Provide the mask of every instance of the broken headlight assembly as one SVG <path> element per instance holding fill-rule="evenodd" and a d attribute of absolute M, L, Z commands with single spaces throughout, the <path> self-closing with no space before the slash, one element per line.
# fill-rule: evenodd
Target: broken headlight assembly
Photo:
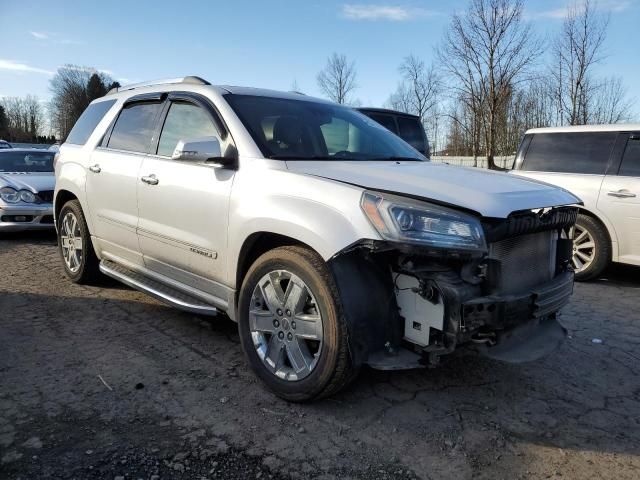
<path fill-rule="evenodd" d="M 477 218 L 459 211 L 433 204 L 408 198 L 385 193 L 365 191 L 362 196 L 361 207 L 372 224 L 385 240 L 409 243 L 444 249 L 472 251 L 486 251 L 486 243 L 481 223 Z"/>

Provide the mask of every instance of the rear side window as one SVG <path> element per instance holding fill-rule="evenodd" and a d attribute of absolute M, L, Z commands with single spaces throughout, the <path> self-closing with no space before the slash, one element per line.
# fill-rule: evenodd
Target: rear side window
<path fill-rule="evenodd" d="M 425 140 L 425 134 L 421 122 L 417 119 L 402 117 L 398 117 L 399 136 L 412 146 L 421 152 L 425 152 L 426 148 L 424 138 Z"/>
<path fill-rule="evenodd" d="M 110 108 L 115 104 L 116 100 L 109 100 L 91 104 L 87 107 L 77 121 L 66 139 L 66 143 L 78 145 L 84 145 L 98 124 L 102 119 Z"/>
<path fill-rule="evenodd" d="M 605 174 L 611 150 L 617 136 L 617 132 L 600 132 L 566 133 L 534 134 L 524 159 L 522 170 L 568 173 L 595 174 Z"/>
<path fill-rule="evenodd" d="M 155 125 L 155 121 L 161 107 L 161 103 L 157 102 L 145 102 L 128 105 L 123 108 L 114 126 L 108 143 L 107 148 L 146 153 L 148 150 L 152 137 Z"/>
<path fill-rule="evenodd" d="M 629 139 L 626 146 L 619 172 L 619 175 L 626 176 L 640 177 L 640 135 L 632 135 Z"/>
<path fill-rule="evenodd" d="M 368 116 L 392 132 L 398 135 L 398 130 L 395 121 L 393 117 L 389 115 L 379 114 L 370 114 Z"/>

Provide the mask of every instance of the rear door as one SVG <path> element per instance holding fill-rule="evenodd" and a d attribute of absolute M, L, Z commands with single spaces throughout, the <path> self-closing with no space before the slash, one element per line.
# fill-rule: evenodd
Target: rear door
<path fill-rule="evenodd" d="M 606 213 L 613 223 L 618 237 L 618 261 L 626 263 L 640 265 L 640 132 L 633 132 L 622 137 L 623 151 L 622 158 L 618 168 L 606 176 L 602 184 L 598 201 L 598 208 Z"/>
<path fill-rule="evenodd" d="M 146 95 L 141 97 L 134 97 L 124 105 L 114 123 L 107 132 L 101 144 L 92 154 L 87 173 L 87 196 L 94 227 L 93 234 L 103 254 L 116 256 L 118 260 L 125 260 L 142 266 L 142 259 L 137 236 L 138 212 L 137 189 L 140 168 L 153 140 L 153 135 L 162 105 L 161 95 Z"/>
<path fill-rule="evenodd" d="M 144 159 L 137 184 L 139 213 L 138 237 L 146 268 L 216 296 L 222 296 L 218 283 L 224 280 L 229 195 L 235 171 L 215 167 L 210 164 L 170 159 L 178 141 L 211 136 L 218 137 L 223 153 L 231 141 L 230 135 L 212 105 L 204 98 L 193 94 L 171 93 L 168 99 L 160 129 L 159 140 L 152 149 L 152 154 Z"/>

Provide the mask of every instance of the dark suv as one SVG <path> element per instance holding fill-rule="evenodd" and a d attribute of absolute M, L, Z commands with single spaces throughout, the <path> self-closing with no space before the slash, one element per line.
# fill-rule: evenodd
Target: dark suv
<path fill-rule="evenodd" d="M 357 110 L 366 115 L 392 132 L 400 137 L 425 156 L 430 159 L 430 148 L 428 140 L 419 116 L 393 110 L 377 108 L 358 108 Z"/>

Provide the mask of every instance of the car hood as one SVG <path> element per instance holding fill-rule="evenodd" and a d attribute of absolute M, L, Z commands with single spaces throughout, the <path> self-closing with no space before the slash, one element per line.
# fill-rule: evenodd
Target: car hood
<path fill-rule="evenodd" d="M 514 211 L 524 210 L 581 203 L 580 199 L 564 189 L 541 182 L 504 173 L 474 168 L 467 168 L 429 162 L 351 161 L 287 161 L 287 168 L 291 171 L 339 181 L 370 189 L 385 191 L 417 197 L 474 211 L 485 217 L 505 218 Z"/>
<path fill-rule="evenodd" d="M 5 173 L 0 173 L 0 188 L 8 186 L 18 190 L 28 190 L 35 193 L 54 190 L 55 184 L 55 176 L 53 172 L 21 173 Z"/>

